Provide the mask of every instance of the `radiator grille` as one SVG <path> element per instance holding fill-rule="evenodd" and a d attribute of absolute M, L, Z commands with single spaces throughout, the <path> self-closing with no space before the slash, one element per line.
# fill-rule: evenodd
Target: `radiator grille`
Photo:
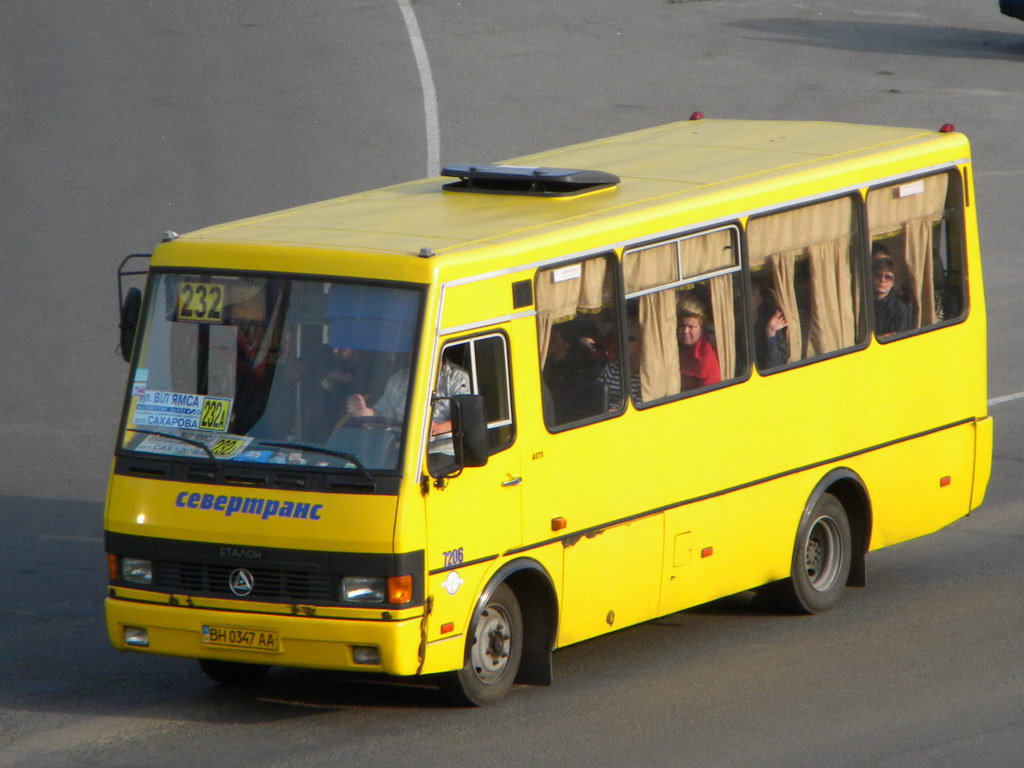
<path fill-rule="evenodd" d="M 246 599 L 286 600 L 303 602 L 318 601 L 334 602 L 338 599 L 330 574 L 256 567 L 246 567 L 253 577 L 253 589 Z M 156 573 L 156 586 L 174 592 L 237 599 L 229 587 L 229 579 L 236 566 L 215 565 L 202 563 L 158 561 Z"/>

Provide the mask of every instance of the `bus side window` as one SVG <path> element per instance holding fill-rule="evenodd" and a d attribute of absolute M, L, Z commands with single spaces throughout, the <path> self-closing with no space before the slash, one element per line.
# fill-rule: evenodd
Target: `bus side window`
<path fill-rule="evenodd" d="M 748 225 L 748 240 L 753 302 L 753 332 L 758 366 L 763 370 L 852 347 L 864 340 L 866 327 L 855 257 L 859 250 L 860 234 L 856 207 L 851 197 L 843 197 L 751 219 Z"/>
<path fill-rule="evenodd" d="M 883 269 L 873 269 L 885 259 L 891 261 L 895 280 L 891 289 L 884 285 L 875 290 L 875 332 L 879 337 L 907 329 L 894 326 L 890 319 L 899 307 L 892 306 L 899 303 L 907 305 L 912 316 L 910 328 L 924 328 L 962 317 L 965 311 L 965 274 L 962 227 L 962 188 L 959 174 L 948 172 L 873 189 L 867 195 L 868 222 L 872 240 L 872 272 L 886 273 Z"/>
<path fill-rule="evenodd" d="M 580 262 L 539 270 L 536 280 L 537 323 L 543 409 L 546 426 L 553 428 L 580 422 L 609 412 L 607 372 L 619 365 L 619 324 L 614 291 L 614 264 L 609 256 L 603 255 Z"/>
<path fill-rule="evenodd" d="M 738 231 L 736 226 L 695 234 L 628 251 L 623 258 L 626 294 L 631 315 L 637 317 L 642 341 L 639 358 L 641 396 L 633 400 L 647 403 L 674 398 L 689 391 L 710 387 L 740 376 L 746 369 L 744 334 L 739 276 Z"/>
<path fill-rule="evenodd" d="M 447 416 L 447 406 L 444 396 L 466 392 L 483 396 L 488 428 L 488 450 L 492 454 L 511 446 L 515 436 L 509 369 L 508 345 L 505 335 L 498 333 L 491 333 L 479 337 L 446 345 L 442 351 L 442 362 L 434 392 L 437 399 L 433 421 L 438 422 Z M 434 453 L 446 448 L 442 439 L 433 438 L 429 450 Z"/>

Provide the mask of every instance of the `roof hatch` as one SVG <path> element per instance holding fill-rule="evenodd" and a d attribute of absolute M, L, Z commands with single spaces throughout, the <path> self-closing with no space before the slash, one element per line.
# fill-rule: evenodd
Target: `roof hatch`
<path fill-rule="evenodd" d="M 443 185 L 446 191 L 552 197 L 565 197 L 610 188 L 620 183 L 620 178 L 613 174 L 601 171 L 503 165 L 471 165 L 460 164 L 446 166 L 441 170 L 442 175 L 456 177 L 461 180 Z"/>

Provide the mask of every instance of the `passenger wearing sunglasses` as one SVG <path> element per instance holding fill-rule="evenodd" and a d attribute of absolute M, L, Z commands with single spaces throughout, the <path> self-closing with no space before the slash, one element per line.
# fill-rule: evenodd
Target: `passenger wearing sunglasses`
<path fill-rule="evenodd" d="M 896 271 L 894 261 L 890 258 L 883 256 L 873 260 L 874 311 L 876 335 L 880 336 L 910 330 L 913 326 L 913 313 L 910 304 L 902 299 L 896 289 Z"/>

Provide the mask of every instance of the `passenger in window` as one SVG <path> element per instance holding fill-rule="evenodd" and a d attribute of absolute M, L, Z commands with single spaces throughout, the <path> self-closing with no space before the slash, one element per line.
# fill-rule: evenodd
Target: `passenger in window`
<path fill-rule="evenodd" d="M 551 330 L 548 352 L 543 371 L 545 406 L 545 417 L 549 424 L 564 424 L 602 413 L 607 410 L 604 385 L 597 380 L 593 361 L 581 354 L 582 347 L 575 347 L 570 343 L 573 327 L 570 322 L 553 326 Z"/>
<path fill-rule="evenodd" d="M 755 324 L 755 340 L 758 366 L 762 369 L 778 367 L 789 361 L 788 322 L 771 290 L 766 290 L 761 292 L 761 302 L 758 314 L 758 320 Z"/>
<path fill-rule="evenodd" d="M 894 260 L 885 256 L 873 258 L 872 265 L 873 277 L 875 329 L 878 336 L 909 330 L 913 327 L 913 312 L 910 304 L 900 297 L 897 282 L 897 274 Z"/>
<path fill-rule="evenodd" d="M 581 329 L 581 334 L 578 339 L 579 343 L 591 359 L 605 361 L 617 358 L 617 324 L 613 310 L 605 309 L 586 321 L 585 325 Z"/>
<path fill-rule="evenodd" d="M 677 334 L 679 345 L 681 388 L 687 390 L 719 383 L 722 377 L 717 351 L 705 333 L 706 313 L 700 303 L 692 297 L 680 295 L 677 305 Z"/>
<path fill-rule="evenodd" d="M 879 259 L 887 258 L 893 262 L 895 279 L 896 296 L 912 307 L 913 303 L 913 296 L 909 286 L 907 270 L 901 259 L 893 255 L 893 247 L 897 252 L 902 252 L 902 243 L 890 239 L 890 243 L 875 241 L 872 245 L 872 266 Z"/>
<path fill-rule="evenodd" d="M 641 342 L 639 322 L 637 318 L 630 318 L 628 326 L 628 355 L 629 369 L 631 373 L 629 383 L 629 394 L 637 404 L 641 402 L 642 398 L 639 368 L 641 356 Z M 616 411 L 622 408 L 624 404 L 624 396 L 622 365 L 622 356 L 607 362 L 598 379 L 607 388 L 607 411 Z"/>

